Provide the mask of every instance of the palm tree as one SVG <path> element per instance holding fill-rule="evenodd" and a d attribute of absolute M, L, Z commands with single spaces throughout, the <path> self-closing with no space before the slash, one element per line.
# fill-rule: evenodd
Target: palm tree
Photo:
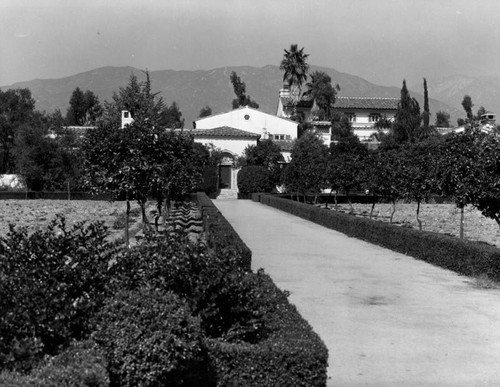
<path fill-rule="evenodd" d="M 329 120 L 331 119 L 331 109 L 335 101 L 337 92 L 340 91 L 340 87 L 337 83 L 334 87 L 330 76 L 324 72 L 316 71 L 310 75 L 311 81 L 306 84 L 307 90 L 303 95 L 314 99 L 318 108 L 320 109 L 320 119 Z"/>
<path fill-rule="evenodd" d="M 286 81 L 290 89 L 292 95 L 298 100 L 300 93 L 301 87 L 307 79 L 307 73 L 310 66 L 306 63 L 307 57 L 310 55 L 304 53 L 304 48 L 298 49 L 298 44 L 292 44 L 289 51 L 285 49 L 283 58 L 280 65 L 280 69 L 284 71 L 283 82 Z"/>

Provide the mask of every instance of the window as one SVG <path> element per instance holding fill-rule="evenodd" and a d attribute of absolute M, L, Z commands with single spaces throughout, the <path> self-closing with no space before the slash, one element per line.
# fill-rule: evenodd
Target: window
<path fill-rule="evenodd" d="M 129 112 L 128 111 L 124 111 L 124 118 L 129 118 Z"/>
<path fill-rule="evenodd" d="M 376 113 L 371 113 L 369 116 L 369 122 L 378 122 L 380 119 L 380 114 Z"/>
<path fill-rule="evenodd" d="M 277 134 L 273 135 L 274 140 L 290 140 L 291 138 L 291 136 L 289 135 L 280 134 Z"/>
<path fill-rule="evenodd" d="M 249 120 L 250 117 L 247 113 L 244 117 L 245 120 Z"/>
<path fill-rule="evenodd" d="M 348 118 L 350 122 L 356 122 L 356 114 L 354 113 L 345 113 Z"/>

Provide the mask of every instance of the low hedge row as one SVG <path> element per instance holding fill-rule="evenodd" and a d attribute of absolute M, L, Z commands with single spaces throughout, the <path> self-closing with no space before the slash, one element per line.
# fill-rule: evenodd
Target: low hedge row
<path fill-rule="evenodd" d="M 349 236 L 364 240 L 428 262 L 468 276 L 486 275 L 492 279 L 500 281 L 500 250 L 495 247 L 481 243 L 463 240 L 443 234 L 421 231 L 415 229 L 397 226 L 382 222 L 358 217 L 340 212 L 331 211 L 281 198 L 263 194 L 253 194 L 252 199 L 321 225 L 343 233 Z"/>
<path fill-rule="evenodd" d="M 198 192 L 195 199 L 198 203 L 201 210 L 205 233 L 208 237 L 209 246 L 222 249 L 235 249 L 236 255 L 241 256 L 241 264 L 244 269 L 251 270 L 251 261 L 252 253 L 248 246 L 244 243 L 231 225 L 219 211 L 208 196 L 203 192 Z"/>
<path fill-rule="evenodd" d="M 289 303 L 286 292 L 279 290 L 270 277 L 259 271 L 259 276 L 262 280 L 260 290 L 262 299 L 269 300 L 276 302 L 273 312 L 265 314 L 265 324 L 269 332 L 268 336 L 262 341 L 256 344 L 242 343 L 230 343 L 224 340 L 210 338 L 205 340 L 210 360 L 210 367 L 214 373 L 218 386 L 325 386 L 327 378 L 328 350 L 318 335 L 314 332 L 309 324 L 303 319 L 294 306 Z M 237 240 L 241 241 L 238 235 L 207 197 L 203 194 L 198 193 L 197 198 L 203 212 L 204 221 L 208 223 L 221 221 L 225 225 L 219 229 L 225 230 L 227 224 Z"/>
<path fill-rule="evenodd" d="M 216 376 L 218 386 L 247 386 L 251 387 L 272 386 L 325 386 L 327 378 L 328 350 L 320 338 L 300 315 L 294 306 L 288 302 L 287 294 L 277 288 L 268 275 L 262 275 L 266 278 L 263 287 L 267 292 L 273 295 L 267 297 L 278 301 L 274 311 L 266 316 L 266 324 L 271 332 L 265 340 L 257 344 L 237 343 L 230 343 L 215 339 L 209 339 L 205 341 L 211 361 L 211 367 Z"/>

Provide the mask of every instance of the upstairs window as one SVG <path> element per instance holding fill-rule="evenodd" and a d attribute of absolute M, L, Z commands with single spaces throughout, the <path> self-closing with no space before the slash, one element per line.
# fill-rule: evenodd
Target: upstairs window
<path fill-rule="evenodd" d="M 376 113 L 371 113 L 369 116 L 369 122 L 378 122 L 380 119 L 380 114 Z"/>
<path fill-rule="evenodd" d="M 277 134 L 273 135 L 274 140 L 290 140 L 291 138 L 291 136 L 290 135 L 280 134 Z"/>
<path fill-rule="evenodd" d="M 351 112 L 347 112 L 349 113 L 345 113 L 348 118 L 350 122 L 356 122 L 356 114 Z"/>

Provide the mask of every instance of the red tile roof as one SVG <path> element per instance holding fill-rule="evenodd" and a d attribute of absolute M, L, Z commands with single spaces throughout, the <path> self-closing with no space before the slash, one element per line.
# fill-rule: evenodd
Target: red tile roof
<path fill-rule="evenodd" d="M 230 137 L 251 138 L 255 138 L 257 139 L 261 137 L 259 134 L 254 133 L 235 128 L 230 127 L 226 126 L 210 129 L 195 129 L 190 132 L 196 137 Z"/>
<path fill-rule="evenodd" d="M 397 110 L 397 107 L 400 100 L 399 98 L 380 98 L 358 97 L 337 97 L 334 105 L 334 109 L 355 109 L 378 110 Z"/>

